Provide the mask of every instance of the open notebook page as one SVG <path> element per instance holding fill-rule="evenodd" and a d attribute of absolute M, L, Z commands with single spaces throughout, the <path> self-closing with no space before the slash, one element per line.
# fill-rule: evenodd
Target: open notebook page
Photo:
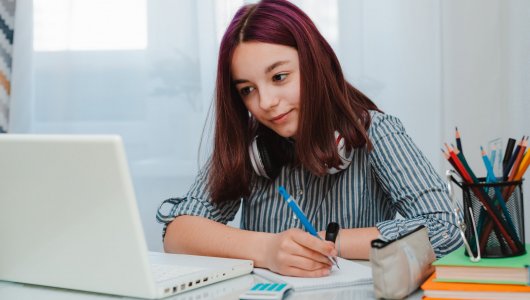
<path fill-rule="evenodd" d="M 308 278 L 285 276 L 275 273 L 266 269 L 254 268 L 254 273 L 267 279 L 273 282 L 283 283 L 287 283 L 291 285 L 295 291 L 300 291 L 349 286 L 353 285 L 372 284 L 372 273 L 371 268 L 356 262 L 340 258 L 337 258 L 340 269 L 339 269 L 334 266 L 330 275 L 325 277 L 313 278 Z"/>

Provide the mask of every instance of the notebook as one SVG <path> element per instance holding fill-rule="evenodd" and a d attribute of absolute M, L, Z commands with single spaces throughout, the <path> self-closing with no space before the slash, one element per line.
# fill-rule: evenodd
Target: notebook
<path fill-rule="evenodd" d="M 529 271 L 530 259 L 530 247 L 526 243 L 527 252 L 523 255 L 501 258 L 483 258 L 478 262 L 471 262 L 465 252 L 464 248 L 462 247 L 441 258 L 433 263 L 435 267 L 437 275 L 436 281 L 455 282 L 495 283 L 498 284 L 509 284 L 530 285 Z"/>
<path fill-rule="evenodd" d="M 119 136 L 80 135 L 26 135 L 0 134 L 0 233 L 1 248 L 0 263 L 0 280 L 10 281 L 102 293 L 145 298 L 159 298 L 187 291 L 227 279 L 250 273 L 253 267 L 252 261 L 242 260 L 148 252 L 141 223 L 122 140 Z"/>
<path fill-rule="evenodd" d="M 498 284 L 461 283 L 439 282 L 436 281 L 436 272 L 425 281 L 421 287 L 424 292 L 424 299 L 508 299 L 512 300 L 523 299 L 530 299 L 530 287 L 518 285 Z"/>
<path fill-rule="evenodd" d="M 340 269 L 334 266 L 330 275 L 325 277 L 312 278 L 308 278 L 285 276 L 278 274 L 266 269 L 259 268 L 255 268 L 253 272 L 262 277 L 273 282 L 290 284 L 295 291 L 304 291 L 331 288 L 344 287 L 356 285 L 371 284 L 372 282 L 372 272 L 371 268 L 356 262 L 340 258 L 338 258 L 338 262 Z"/>

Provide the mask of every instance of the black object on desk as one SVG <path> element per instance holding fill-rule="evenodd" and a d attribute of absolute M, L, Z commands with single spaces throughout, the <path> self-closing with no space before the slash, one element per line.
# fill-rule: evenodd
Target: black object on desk
<path fill-rule="evenodd" d="M 332 222 L 330 223 L 329 223 L 326 229 L 325 240 L 334 242 L 335 243 L 340 228 L 338 224 L 339 223 Z"/>

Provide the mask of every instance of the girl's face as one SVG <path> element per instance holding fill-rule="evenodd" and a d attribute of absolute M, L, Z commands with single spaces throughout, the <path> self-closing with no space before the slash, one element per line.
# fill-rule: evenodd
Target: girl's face
<path fill-rule="evenodd" d="M 236 47 L 231 64 L 231 70 L 236 88 L 249 112 L 262 124 L 273 130 L 279 135 L 285 137 L 292 137 L 297 133 L 300 107 L 300 78 L 298 53 L 296 49 L 287 46 L 258 42 L 243 42 Z"/>

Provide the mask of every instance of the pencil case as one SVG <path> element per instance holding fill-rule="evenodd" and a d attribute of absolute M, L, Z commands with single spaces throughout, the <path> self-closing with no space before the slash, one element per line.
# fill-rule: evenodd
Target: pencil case
<path fill-rule="evenodd" d="M 435 261 L 436 257 L 428 237 L 426 226 L 420 226 L 413 231 L 392 241 L 385 241 L 378 239 L 371 241 L 371 247 L 370 260 L 372 264 L 372 271 L 375 297 L 381 299 L 402 299 L 416 290 L 435 270 L 431 263 Z"/>

